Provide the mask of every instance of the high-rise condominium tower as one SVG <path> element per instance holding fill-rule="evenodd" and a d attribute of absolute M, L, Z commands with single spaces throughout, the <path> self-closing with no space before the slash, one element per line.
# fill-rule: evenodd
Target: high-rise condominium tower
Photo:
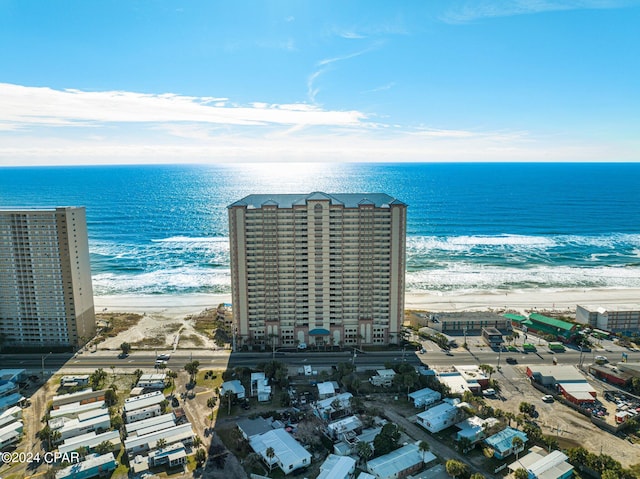
<path fill-rule="evenodd" d="M 230 235 L 231 272 L 235 332 L 241 344 L 263 344 L 281 346 L 293 346 L 302 343 L 314 345 L 341 345 L 382 344 L 398 341 L 404 313 L 406 204 L 385 194 L 328 194 L 316 192 L 311 194 L 251 195 L 228 206 Z"/>
<path fill-rule="evenodd" d="M 90 266 L 85 207 L 63 207 L 54 209 L 30 210 L 0 210 L 0 333 L 4 346 L 34 348 L 42 346 L 51 347 L 81 346 L 95 335 L 96 329 Z"/>

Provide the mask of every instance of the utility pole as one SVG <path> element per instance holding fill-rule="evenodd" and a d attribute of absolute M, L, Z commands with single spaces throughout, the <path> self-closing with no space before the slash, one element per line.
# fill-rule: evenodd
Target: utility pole
<path fill-rule="evenodd" d="M 44 383 L 45 373 L 45 359 L 49 357 L 52 353 L 53 352 L 49 352 L 47 355 L 43 355 L 42 358 L 42 377 Z"/>

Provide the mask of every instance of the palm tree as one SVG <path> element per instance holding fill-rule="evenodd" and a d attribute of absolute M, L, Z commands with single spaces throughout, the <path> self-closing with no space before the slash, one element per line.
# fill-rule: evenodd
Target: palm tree
<path fill-rule="evenodd" d="M 425 453 L 429 451 L 430 450 L 430 446 L 429 443 L 425 441 L 421 441 L 419 444 L 419 451 L 420 451 L 422 455 L 422 459 L 423 463 L 425 459 Z"/>
<path fill-rule="evenodd" d="M 217 403 L 217 399 L 215 396 L 211 396 L 213 397 L 208 398 L 207 403 L 207 407 L 211 409 L 211 413 L 210 417 L 211 423 L 212 425 L 213 419 L 213 411 Z"/>
<path fill-rule="evenodd" d="M 475 473 L 470 476 L 470 479 L 485 479 L 485 476 L 483 474 L 479 473 Z"/>
<path fill-rule="evenodd" d="M 156 445 L 157 449 L 162 449 L 166 447 L 167 443 L 166 439 L 162 438 L 161 438 L 157 440 Z"/>
<path fill-rule="evenodd" d="M 462 453 L 466 453 L 471 447 L 473 445 L 471 440 L 469 438 L 465 437 L 461 437 L 458 443 L 459 448 Z"/>
<path fill-rule="evenodd" d="M 273 447 L 268 447 L 265 452 L 265 454 L 268 459 L 268 464 L 270 472 L 272 471 L 273 465 L 272 463 L 275 456 L 275 451 Z"/>
<path fill-rule="evenodd" d="M 480 370 L 489 375 L 489 379 L 491 379 L 491 375 L 495 372 L 495 370 L 491 365 L 487 364 L 480 364 L 478 367 Z"/>
<path fill-rule="evenodd" d="M 368 459 L 373 455 L 373 449 L 370 443 L 365 441 L 359 441 L 356 446 L 356 453 L 360 458 L 360 459 L 364 461 L 365 467 L 366 467 Z"/>
<path fill-rule="evenodd" d="M 518 460 L 518 456 L 524 443 L 523 439 L 517 436 L 514 436 L 512 440 L 512 450 L 515 452 L 516 456 L 516 461 Z"/>

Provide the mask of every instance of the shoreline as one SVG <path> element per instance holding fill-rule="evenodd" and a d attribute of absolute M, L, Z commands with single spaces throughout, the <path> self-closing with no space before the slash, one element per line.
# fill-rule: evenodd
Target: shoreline
<path fill-rule="evenodd" d="M 438 312 L 505 310 L 527 311 L 540 310 L 564 312 L 575 312 L 576 304 L 586 305 L 619 307 L 633 305 L 640 309 L 640 288 L 616 289 L 600 288 L 602 289 L 536 289 L 498 292 L 494 291 L 477 291 L 444 293 L 438 292 L 413 292 L 405 294 L 405 310 L 421 310 Z M 110 311 L 140 313 L 150 313 L 173 318 L 199 313 L 208 308 L 215 308 L 221 303 L 231 303 L 231 294 L 188 294 L 180 295 L 165 294 L 149 296 L 123 295 L 94 296 L 95 313 Z"/>

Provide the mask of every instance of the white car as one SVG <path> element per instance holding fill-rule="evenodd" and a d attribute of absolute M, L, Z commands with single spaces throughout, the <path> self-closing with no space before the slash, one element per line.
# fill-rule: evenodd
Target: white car
<path fill-rule="evenodd" d="M 482 391 L 483 396 L 494 396 L 496 395 L 496 391 L 494 389 L 490 388 L 491 389 L 486 389 Z"/>
<path fill-rule="evenodd" d="M 305 350 L 307 347 L 306 343 L 301 342 L 301 343 L 298 344 L 297 348 L 300 350 Z"/>
<path fill-rule="evenodd" d="M 170 355 L 166 353 L 162 353 L 164 354 L 160 354 L 157 356 L 157 360 L 161 360 L 166 361 L 170 359 Z"/>
<path fill-rule="evenodd" d="M 546 395 L 541 398 L 543 402 L 552 402 L 554 401 L 554 397 L 551 395 Z"/>

